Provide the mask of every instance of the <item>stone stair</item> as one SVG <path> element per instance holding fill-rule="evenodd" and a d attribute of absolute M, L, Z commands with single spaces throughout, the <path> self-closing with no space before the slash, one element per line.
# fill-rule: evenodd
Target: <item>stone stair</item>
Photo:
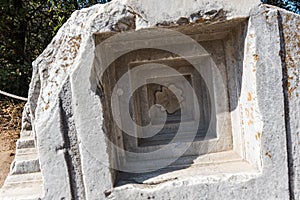
<path fill-rule="evenodd" d="M 5 181 L 4 184 L 0 190 L 0 199 L 6 200 L 11 200 L 15 199 L 18 200 L 22 199 L 27 200 L 40 199 L 43 195 L 43 182 L 42 175 L 40 169 L 37 149 L 36 149 L 34 136 L 31 131 L 22 131 L 21 136 L 16 145 L 16 153 L 13 163 L 12 161 L 10 172 Z"/>

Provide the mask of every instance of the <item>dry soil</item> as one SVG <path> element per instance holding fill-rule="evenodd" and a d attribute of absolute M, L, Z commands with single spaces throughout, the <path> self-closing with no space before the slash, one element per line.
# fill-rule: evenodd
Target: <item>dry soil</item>
<path fill-rule="evenodd" d="M 25 104 L 24 102 L 15 102 L 10 100 L 4 99 L 0 99 L 0 188 L 3 184 L 9 172 L 10 165 L 14 158 L 16 145 L 16 140 L 19 138 L 20 134 L 22 114 L 22 111 Z"/>

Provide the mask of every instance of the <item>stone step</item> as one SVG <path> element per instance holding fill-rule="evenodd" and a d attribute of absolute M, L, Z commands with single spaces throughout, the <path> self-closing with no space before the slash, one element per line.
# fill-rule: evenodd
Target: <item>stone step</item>
<path fill-rule="evenodd" d="M 18 149 L 30 148 L 34 148 L 35 147 L 35 143 L 34 138 L 33 136 L 25 136 L 17 140 L 16 147 Z"/>
<path fill-rule="evenodd" d="M 4 185 L 12 183 L 25 182 L 38 181 L 42 180 L 42 173 L 40 172 L 37 172 L 33 173 L 21 174 L 13 175 L 9 175 L 5 181 Z"/>
<path fill-rule="evenodd" d="M 39 172 L 40 170 L 38 155 L 37 150 L 34 148 L 29 148 L 25 149 L 17 149 L 15 158 L 11 166 L 10 174 L 23 174 L 28 173 Z"/>
<path fill-rule="evenodd" d="M 37 153 L 37 149 L 35 148 L 27 148 L 23 149 L 16 149 L 16 156 L 19 155 L 17 156 L 26 155 L 33 155 L 31 154 L 36 155 Z"/>
<path fill-rule="evenodd" d="M 31 131 L 26 130 L 22 130 L 20 133 L 20 138 L 29 137 L 33 137 L 33 132 Z"/>
<path fill-rule="evenodd" d="M 3 200 L 12 200 L 16 199 L 17 200 L 22 199 L 26 200 L 33 199 L 40 199 L 43 195 L 43 182 L 42 175 L 39 171 L 38 173 L 33 173 L 18 175 L 12 175 L 8 176 L 3 186 L 0 190 L 0 199 Z"/>

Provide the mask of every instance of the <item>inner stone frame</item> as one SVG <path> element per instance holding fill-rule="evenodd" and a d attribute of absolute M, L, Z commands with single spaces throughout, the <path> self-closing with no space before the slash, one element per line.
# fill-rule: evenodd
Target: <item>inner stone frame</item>
<path fill-rule="evenodd" d="M 239 71 L 236 72 L 236 66 L 241 66 L 240 58 L 242 55 L 231 54 L 234 50 L 231 46 L 238 48 L 242 41 L 243 32 L 246 22 L 243 20 L 222 24 L 187 26 L 183 26 L 175 29 L 190 36 L 195 40 L 207 51 L 209 58 L 214 63 L 221 74 L 225 87 L 230 95 L 221 99 L 218 95 L 218 88 L 215 87 L 214 80 L 214 76 L 212 71 L 208 71 L 204 73 L 206 80 L 211 78 L 213 87 L 208 90 L 213 92 L 208 96 L 214 99 L 203 100 L 208 97 L 207 92 L 201 92 L 203 101 L 198 104 L 203 110 L 200 112 L 211 113 L 202 111 L 205 109 L 210 110 L 216 109 L 220 101 L 226 101 L 229 103 L 225 109 L 210 116 L 200 115 L 203 116 L 199 121 L 199 125 L 205 128 L 209 122 L 206 120 L 217 121 L 213 126 L 211 137 L 202 138 L 201 129 L 198 130 L 194 141 L 186 152 L 177 160 L 169 166 L 167 171 L 173 171 L 179 168 L 192 166 L 201 164 L 202 155 L 216 155 L 220 156 L 229 154 L 237 155 L 243 157 L 244 153 L 244 147 L 235 145 L 240 142 L 243 144 L 242 130 L 238 129 L 233 131 L 231 117 L 236 117 L 235 114 L 224 117 L 223 113 L 229 113 L 235 109 L 237 105 L 235 94 L 237 85 L 232 84 L 232 81 L 239 77 Z M 104 92 L 102 101 L 105 115 L 105 127 L 108 139 L 121 148 L 127 151 L 138 152 L 148 152 L 154 151 L 162 147 L 168 140 L 164 140 L 158 134 L 152 138 L 146 138 L 133 137 L 126 134 L 114 123 L 110 107 L 111 105 L 110 98 L 115 85 L 119 78 L 131 68 L 135 67 L 142 63 L 157 63 L 165 64 L 174 68 L 189 68 L 189 63 L 177 55 L 167 52 L 155 49 L 141 49 L 123 55 L 116 60 L 102 76 L 101 86 L 100 90 Z M 138 125 L 145 125 L 148 123 L 159 124 L 161 120 L 148 120 L 149 116 L 145 115 L 144 111 L 149 109 L 152 105 L 164 101 L 158 100 L 165 96 L 161 93 L 168 93 L 168 88 L 153 84 L 147 84 L 134 91 L 129 105 L 131 112 L 131 117 Z M 111 166 L 124 166 L 133 170 L 140 168 L 150 169 L 163 159 L 168 159 L 169 153 L 158 158 L 146 158 L 139 156 L 131 157 L 130 155 L 109 151 Z M 112 175 L 116 185 L 122 185 L 147 175 L 151 176 L 155 176 L 156 172 L 136 174 L 119 171 L 112 171 Z M 168 117 L 166 123 L 167 126 L 178 122 L 178 116 L 182 114 L 177 108 L 180 102 L 175 102 L 167 108 Z M 201 79 L 200 84 L 195 84 L 193 72 L 187 71 L 180 72 L 193 88 L 207 86 Z M 95 44 L 97 44 L 114 34 L 99 33 L 95 35 Z M 146 99 L 147 101 L 144 106 L 136 108 L 140 102 L 138 98 Z M 192 114 L 187 118 L 183 118 L 183 123 L 192 119 Z M 171 79 L 176 79 L 176 76 L 170 74 Z M 158 174 L 164 173 L 165 169 L 162 169 Z M 138 116 L 142 113 L 145 119 Z M 225 120 L 219 120 L 221 115 Z M 180 86 L 173 85 L 180 90 Z M 173 99 L 171 93 L 169 98 Z M 234 42 L 238 42 L 236 46 Z M 164 134 L 169 135 L 165 131 Z M 172 137 L 171 133 L 168 137 Z"/>
<path fill-rule="evenodd" d="M 150 82 L 156 78 L 150 78 L 146 80 L 146 84 L 136 90 L 133 94 L 130 106 L 131 114 L 134 120 L 138 125 L 143 126 L 150 124 L 153 126 L 160 125 L 164 125 L 163 129 L 155 135 L 151 137 L 142 137 L 148 134 L 137 130 L 137 146 L 142 147 L 168 144 L 173 138 L 177 132 L 180 122 L 184 128 L 184 132 L 182 140 L 184 141 L 184 137 L 191 133 L 192 126 L 198 126 L 198 130 L 196 135 L 195 140 L 199 140 L 204 139 L 209 125 L 210 117 L 210 100 L 208 90 L 202 77 L 188 62 L 183 59 L 175 58 L 165 60 L 155 60 L 155 63 L 163 64 L 173 68 L 180 73 L 184 77 L 185 81 L 182 81 L 178 75 L 170 75 L 163 77 L 156 77 L 165 85 L 161 85 Z M 194 91 L 197 96 L 194 100 L 185 98 L 188 88 L 187 83 Z M 140 65 L 153 62 L 154 61 L 149 60 L 147 61 L 129 63 L 129 68 L 137 67 Z M 195 104 L 197 103 L 200 110 L 200 121 L 195 121 Z M 165 111 L 167 115 L 166 122 L 161 115 Z M 138 75 L 138 71 L 136 74 L 132 74 L 133 81 Z M 155 107 L 154 111 L 149 112 L 151 105 Z M 177 93 L 177 98 L 175 95 L 169 88 L 170 88 Z M 148 69 L 151 70 L 160 70 L 158 69 Z M 141 73 L 148 73 L 144 71 Z M 182 112 L 183 109 L 186 112 Z"/>

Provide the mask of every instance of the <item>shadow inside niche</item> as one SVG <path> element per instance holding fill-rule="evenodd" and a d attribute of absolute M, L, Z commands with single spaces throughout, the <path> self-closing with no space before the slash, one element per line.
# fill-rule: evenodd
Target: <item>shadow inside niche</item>
<path fill-rule="evenodd" d="M 176 164 L 182 157 L 177 159 L 175 162 L 168 166 L 164 168 L 155 171 L 143 173 L 133 173 L 123 172 L 119 171 L 116 179 L 114 187 L 116 187 L 128 184 L 141 184 L 154 185 L 167 181 L 172 180 L 176 180 L 177 178 L 178 177 L 174 177 L 165 179 L 160 179 L 150 180 L 153 178 L 157 178 L 160 176 L 174 171 L 181 170 L 188 168 L 194 163 L 192 159 L 196 159 L 197 156 L 189 156 L 187 160 L 185 158 L 184 165 Z"/>

